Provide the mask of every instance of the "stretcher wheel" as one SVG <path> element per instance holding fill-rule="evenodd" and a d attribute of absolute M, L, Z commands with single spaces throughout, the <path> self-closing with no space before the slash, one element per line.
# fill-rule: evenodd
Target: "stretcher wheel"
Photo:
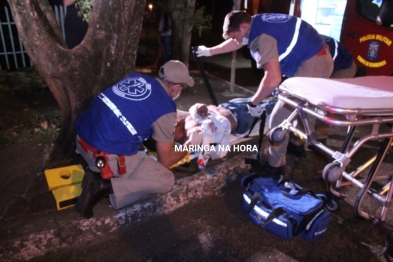
<path fill-rule="evenodd" d="M 284 141 L 287 131 L 280 127 L 274 127 L 271 131 L 269 135 L 270 140 L 274 143 L 282 143 Z"/>
<path fill-rule="evenodd" d="M 316 194 L 324 203 L 324 205 L 328 211 L 333 212 L 337 211 L 339 207 L 338 201 L 336 199 L 330 198 L 327 195 L 323 194 Z"/>
<path fill-rule="evenodd" d="M 327 201 L 325 206 L 328 211 L 333 212 L 337 211 L 339 207 L 338 201 L 335 199 L 331 198 L 330 197 Z"/>
<path fill-rule="evenodd" d="M 340 168 L 340 164 L 336 162 L 332 162 L 325 166 L 325 167 L 322 173 L 322 176 L 324 180 L 331 183 L 336 182 L 340 177 L 341 175 L 342 174 L 338 172 Z"/>

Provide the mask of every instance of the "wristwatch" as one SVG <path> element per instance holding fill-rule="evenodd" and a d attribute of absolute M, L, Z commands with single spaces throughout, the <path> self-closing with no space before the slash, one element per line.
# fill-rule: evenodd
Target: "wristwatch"
<path fill-rule="evenodd" d="M 250 100 L 248 103 L 249 108 L 250 107 L 256 107 L 256 105 L 254 105 Z"/>

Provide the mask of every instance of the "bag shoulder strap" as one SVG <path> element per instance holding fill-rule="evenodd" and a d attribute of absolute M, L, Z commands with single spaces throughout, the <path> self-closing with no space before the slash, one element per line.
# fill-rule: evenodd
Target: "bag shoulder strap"
<path fill-rule="evenodd" d="M 249 214 L 252 210 L 253 210 L 255 206 L 258 201 L 259 197 L 261 193 L 257 191 L 257 192 L 254 193 L 252 197 L 247 211 L 248 211 Z"/>
<path fill-rule="evenodd" d="M 273 210 L 262 224 L 262 226 L 264 226 L 280 216 L 285 214 L 285 215 L 287 214 L 285 210 L 284 209 L 280 207 L 281 208 L 277 208 Z"/>

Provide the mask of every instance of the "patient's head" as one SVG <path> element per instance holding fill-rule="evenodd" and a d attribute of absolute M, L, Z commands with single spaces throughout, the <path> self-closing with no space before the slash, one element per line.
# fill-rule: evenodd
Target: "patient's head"
<path fill-rule="evenodd" d="M 187 132 L 185 129 L 185 124 L 186 118 L 183 118 L 176 123 L 174 135 L 174 141 L 182 144 L 187 141 L 188 137 L 187 136 Z"/>
<path fill-rule="evenodd" d="M 209 113 L 218 116 L 222 116 L 229 120 L 231 127 L 231 132 L 235 131 L 237 127 L 238 121 L 234 115 L 227 109 L 219 107 L 212 105 L 201 104 L 197 103 L 190 108 L 190 111 L 195 115 L 197 114 L 201 116 L 206 117 Z M 200 125 L 196 122 L 190 113 L 186 118 L 184 112 L 182 112 L 183 118 L 177 122 L 175 129 L 175 136 L 174 141 L 182 144 L 187 141 L 190 134 L 198 129 Z"/>

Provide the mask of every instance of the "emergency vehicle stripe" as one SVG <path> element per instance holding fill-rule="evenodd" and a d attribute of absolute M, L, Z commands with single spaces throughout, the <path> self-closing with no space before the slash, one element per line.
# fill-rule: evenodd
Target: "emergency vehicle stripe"
<path fill-rule="evenodd" d="M 335 39 L 334 41 L 335 45 L 334 55 L 333 58 L 333 62 L 336 58 L 338 53 L 338 43 Z"/>
<path fill-rule="evenodd" d="M 117 105 L 113 104 L 111 100 L 102 93 L 98 96 L 107 106 L 108 106 L 119 119 L 122 122 L 132 135 L 138 134 L 137 133 L 137 132 L 133 126 L 132 125 L 121 112 L 116 106 Z"/>
<path fill-rule="evenodd" d="M 285 52 L 280 55 L 278 59 L 279 59 L 279 61 L 283 60 L 292 50 L 296 44 L 298 39 L 300 26 L 301 24 L 301 20 L 300 18 L 296 18 L 297 20 L 293 37 L 290 44 L 287 48 Z"/>

